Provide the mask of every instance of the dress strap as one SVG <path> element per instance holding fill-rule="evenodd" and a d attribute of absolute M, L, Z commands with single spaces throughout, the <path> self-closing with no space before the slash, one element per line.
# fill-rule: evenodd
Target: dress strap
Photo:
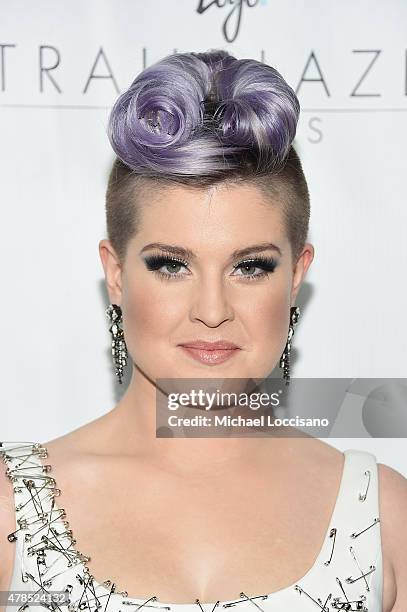
<path fill-rule="evenodd" d="M 349 449 L 345 451 L 349 464 L 349 473 L 343 493 L 344 497 L 341 518 L 341 525 L 345 535 L 344 546 L 353 563 L 349 566 L 352 570 L 350 575 L 346 577 L 346 582 L 358 584 L 367 596 L 368 610 L 381 609 L 383 584 L 382 555 L 379 503 L 379 485 L 377 460 L 375 455 L 367 451 L 356 449 Z M 352 525 L 352 529 L 347 528 Z"/>
<path fill-rule="evenodd" d="M 32 573 L 30 550 L 31 542 L 36 531 L 44 521 L 44 513 L 51 484 L 47 476 L 40 474 L 38 461 L 34 455 L 40 452 L 39 446 L 30 441 L 8 441 L 0 443 L 0 455 L 6 465 L 5 473 L 12 484 L 13 488 L 15 519 L 15 530 L 7 535 L 8 542 L 15 544 L 15 561 L 14 566 L 20 574 L 18 580 L 25 584 L 30 581 Z"/>
<path fill-rule="evenodd" d="M 22 583 L 31 581 L 34 589 L 40 577 L 46 581 L 44 561 L 47 552 L 52 561 L 53 571 L 59 568 L 63 573 L 62 561 L 68 568 L 81 562 L 83 556 L 74 549 L 71 531 L 67 529 L 69 524 L 65 521 L 65 510 L 57 508 L 54 499 L 60 492 L 53 477 L 47 473 L 52 470 L 49 465 L 43 464 L 42 459 L 47 457 L 47 450 L 39 443 L 23 441 L 19 442 L 0 442 L 0 454 L 7 466 L 6 475 L 13 483 L 16 523 L 16 530 L 7 535 L 8 541 L 16 543 L 16 552 L 20 561 Z"/>

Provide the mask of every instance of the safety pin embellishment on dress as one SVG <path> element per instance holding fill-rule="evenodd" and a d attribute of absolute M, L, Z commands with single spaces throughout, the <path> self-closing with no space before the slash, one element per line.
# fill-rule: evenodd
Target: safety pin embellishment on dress
<path fill-rule="evenodd" d="M 365 596 L 361 596 L 361 599 L 357 600 L 338 601 L 340 600 L 333 601 L 331 605 L 333 609 L 338 610 L 342 610 L 351 612 L 358 611 L 364 612 L 368 612 L 368 610 L 364 603 L 366 599 Z"/>
<path fill-rule="evenodd" d="M 240 596 L 242 599 L 231 602 L 224 604 L 223 603 L 223 607 L 230 607 L 236 605 L 245 601 L 252 603 L 254 606 L 260 610 L 263 610 L 255 600 L 257 599 L 264 600 L 268 599 L 268 595 L 259 595 L 250 597 L 243 592 L 242 593 L 241 591 Z"/>
<path fill-rule="evenodd" d="M 379 517 L 375 517 L 373 523 L 372 523 L 365 528 L 358 532 L 354 532 L 349 536 L 353 539 L 357 537 L 368 530 L 369 529 L 376 524 L 377 524 L 380 522 L 380 518 Z"/>
<path fill-rule="evenodd" d="M 365 606 L 366 596 L 362 594 L 358 600 L 350 600 L 344 589 L 343 585 L 339 577 L 336 577 L 336 580 L 340 588 L 345 599 L 341 601 L 341 598 L 335 596 L 331 605 L 333 609 L 353 611 L 356 610 L 356 611 L 360 610 L 363 612 L 368 612 L 368 610 Z"/>
<path fill-rule="evenodd" d="M 323 565 L 327 566 L 331 563 L 335 545 L 337 530 L 338 529 L 334 527 L 330 529 L 329 538 L 333 538 L 332 547 L 329 559 L 323 563 L 325 564 Z"/>
<path fill-rule="evenodd" d="M 315 599 L 306 591 L 301 587 L 299 585 L 295 585 L 294 589 L 300 593 L 300 595 L 303 593 L 319 607 L 322 612 L 329 612 L 329 608 L 327 606 L 328 602 L 330 601 L 332 597 L 332 593 L 329 594 L 326 599 L 324 603 L 322 601 L 319 597 Z"/>
<path fill-rule="evenodd" d="M 5 449 L 4 444 L 0 442 L 0 454 L 8 467 L 5 473 L 13 483 L 18 483 L 13 489 L 16 496 L 23 496 L 24 502 L 15 505 L 17 516 L 18 529 L 7 536 L 9 542 L 16 542 L 19 538 L 19 531 L 28 531 L 21 536 L 21 580 L 25 583 L 30 580 L 32 587 L 48 596 L 52 594 L 47 589 L 58 576 L 65 575 L 77 565 L 90 558 L 71 547 L 75 542 L 72 536 L 72 531 L 66 529 L 70 523 L 62 520 L 66 515 L 64 509 L 55 509 L 55 497 L 59 492 L 52 477 L 42 475 L 50 471 L 50 466 L 43 466 L 32 460 L 33 455 L 48 456 L 39 444 L 22 444 Z M 91 609 L 91 599 L 84 588 L 79 598 L 80 609 L 75 602 L 66 601 L 69 610 Z M 74 585 L 67 584 L 60 589 L 70 596 Z M 75 583 L 88 586 L 77 573 Z M 100 608 L 100 601 L 95 592 L 96 610 Z M 62 530 L 58 531 L 53 524 L 58 521 L 62 526 Z M 28 563 L 29 558 L 33 558 L 34 563 Z M 55 602 L 50 604 L 50 609 L 54 608 Z M 87 595 L 85 603 L 81 600 Z M 49 575 L 54 568 L 53 575 Z M 89 585 L 93 586 L 89 579 Z"/>
<path fill-rule="evenodd" d="M 31 583 L 44 592 L 55 582 L 55 587 L 69 595 L 68 611 L 73 612 L 84 610 L 99 612 L 117 612 L 125 606 L 131 606 L 171 610 L 172 606 L 160 603 L 156 595 L 144 600 L 128 598 L 127 592 L 117 592 L 115 583 L 109 580 L 98 583 L 85 563 L 91 558 L 74 549 L 75 541 L 63 508 L 57 508 L 55 499 L 60 493 L 55 481 L 48 473 L 52 468 L 39 462 L 37 457 L 46 458 L 48 454 L 46 448 L 37 443 L 4 444 L 0 442 L 0 453 L 7 466 L 6 474 L 12 482 L 15 496 L 23 501 L 16 506 L 18 528 L 7 537 L 10 542 L 19 541 L 22 558 L 22 581 Z M 330 612 L 334 610 L 357 610 L 367 612 L 363 596 L 348 597 L 342 588 L 343 598 L 332 597 L 332 592 L 325 598 L 314 596 L 298 585 L 294 585 L 297 592 L 306 596 L 316 605 L 315 612 Z M 208 606 L 196 599 L 195 603 L 200 612 L 214 612 L 216 607 L 230 608 L 243 603 L 243 609 L 251 608 L 263 611 L 261 602 L 268 599 L 268 595 L 249 596 L 242 592 L 239 599 L 221 604 L 218 600 L 209 611 Z M 365 578 L 377 568 L 371 565 L 369 571 L 363 572 L 351 546 L 350 550 L 361 576 L 345 578 L 345 582 L 349 584 L 363 579 L 367 590 L 371 590 Z M 338 546 L 338 529 L 332 526 L 329 533 L 332 543 L 329 559 L 324 562 L 324 566 L 333 565 L 334 552 Z M 380 520 L 375 518 L 366 528 L 347 536 L 354 539 L 372 528 Z M 370 471 L 366 470 L 367 483 L 363 492 L 358 494 L 358 500 L 365 501 L 370 481 Z"/>
<path fill-rule="evenodd" d="M 371 474 L 370 470 L 366 470 L 364 473 L 364 476 L 368 477 L 367 478 L 366 488 L 363 493 L 359 492 L 358 499 L 358 500 L 363 502 L 364 501 L 366 500 L 371 478 Z"/>
<path fill-rule="evenodd" d="M 376 570 L 376 568 L 374 565 L 370 565 L 368 571 L 366 572 L 363 571 L 356 557 L 354 550 L 352 546 L 350 546 L 349 549 L 356 563 L 361 574 L 361 575 L 355 578 L 350 577 L 352 576 L 346 578 L 346 581 L 349 585 L 349 583 L 353 583 L 363 578 L 365 585 L 366 591 L 370 591 L 370 588 L 368 583 L 366 579 L 366 576 L 370 575 L 372 572 Z"/>
<path fill-rule="evenodd" d="M 366 597 L 362 594 L 358 600 L 350 600 L 346 594 L 339 578 L 337 577 L 336 579 L 343 593 L 345 600 L 341 600 L 338 596 L 334 597 L 330 605 L 331 610 L 345 610 L 351 612 L 355 611 L 368 612 L 368 609 L 365 605 Z M 328 602 L 332 599 L 332 593 L 329 594 L 324 603 L 323 604 L 320 598 L 316 599 L 298 585 L 294 587 L 300 594 L 303 593 L 316 604 L 322 612 L 329 612 L 329 608 L 327 606 Z"/>

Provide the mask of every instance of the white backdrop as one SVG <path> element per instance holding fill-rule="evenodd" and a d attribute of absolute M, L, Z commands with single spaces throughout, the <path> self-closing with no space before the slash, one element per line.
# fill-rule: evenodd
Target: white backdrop
<path fill-rule="evenodd" d="M 111 362 L 108 322 L 103 312 L 108 302 L 97 244 L 105 236 L 104 197 L 107 176 L 113 157 L 106 134 L 108 110 L 117 96 L 144 67 L 174 51 L 201 51 L 222 47 L 240 58 L 253 57 L 276 67 L 297 92 L 302 108 L 296 142 L 311 191 L 311 240 L 317 253 L 297 302 L 303 311 L 293 342 L 297 351 L 293 376 L 332 377 L 405 377 L 407 291 L 405 285 L 407 208 L 405 191 L 407 106 L 407 57 L 405 31 L 407 4 L 404 0 L 363 0 L 328 3 L 324 0 L 87 0 L 52 1 L 0 0 L 0 34 L 1 260 L 2 299 L 0 304 L 2 407 L 0 440 L 44 440 L 61 435 L 106 412 L 117 402 L 122 391 L 115 382 Z M 403 452 L 404 439 L 331 439 L 338 448 L 365 448 L 407 476 L 407 458 Z"/>

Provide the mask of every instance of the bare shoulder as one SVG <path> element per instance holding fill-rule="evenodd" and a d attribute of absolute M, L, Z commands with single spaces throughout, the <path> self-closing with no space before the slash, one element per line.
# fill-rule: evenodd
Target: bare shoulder
<path fill-rule="evenodd" d="M 66 497 L 73 499 L 82 491 L 82 497 L 87 490 L 89 494 L 100 486 L 103 475 L 109 475 L 111 467 L 110 440 L 106 432 L 107 428 L 103 426 L 105 420 L 101 417 L 61 436 L 47 441 L 42 441 L 41 444 L 47 451 L 46 463 L 51 466 L 51 472 L 56 481 L 58 488 L 64 492 Z"/>
<path fill-rule="evenodd" d="M 298 450 L 298 454 L 302 456 L 302 460 L 307 469 L 315 469 L 321 473 L 325 472 L 326 477 L 330 479 L 333 473 L 341 474 L 344 461 L 344 454 L 334 446 L 320 439 L 311 437 L 298 437 L 295 441 Z"/>
<path fill-rule="evenodd" d="M 407 608 L 407 484 L 407 480 L 401 473 L 387 465 L 378 463 L 379 497 L 379 505 L 382 545 L 383 559 L 388 568 L 384 573 L 385 582 L 384 587 L 384 612 L 404 612 Z"/>

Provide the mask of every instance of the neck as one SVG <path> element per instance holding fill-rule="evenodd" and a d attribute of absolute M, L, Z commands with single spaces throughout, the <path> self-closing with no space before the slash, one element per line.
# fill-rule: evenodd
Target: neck
<path fill-rule="evenodd" d="M 253 435 L 250 431 L 245 435 L 239 429 L 239 437 L 229 426 L 212 428 L 209 438 L 207 433 L 208 429 L 202 426 L 182 427 L 168 426 L 168 416 L 182 417 L 190 419 L 197 417 L 203 418 L 214 415 L 215 409 L 209 411 L 202 407 L 182 407 L 175 411 L 169 411 L 167 404 L 167 394 L 161 391 L 134 366 L 131 382 L 121 400 L 105 417 L 110 448 L 116 449 L 118 453 L 143 457 L 176 471 L 184 473 L 206 473 L 214 469 L 227 471 L 233 465 L 249 461 L 260 454 L 266 446 L 270 448 L 270 438 Z M 221 407 L 215 410 L 218 415 L 236 415 L 236 409 Z M 253 411 L 245 409 L 245 416 L 254 417 Z M 274 438 L 272 443 L 278 445 L 283 439 Z"/>

